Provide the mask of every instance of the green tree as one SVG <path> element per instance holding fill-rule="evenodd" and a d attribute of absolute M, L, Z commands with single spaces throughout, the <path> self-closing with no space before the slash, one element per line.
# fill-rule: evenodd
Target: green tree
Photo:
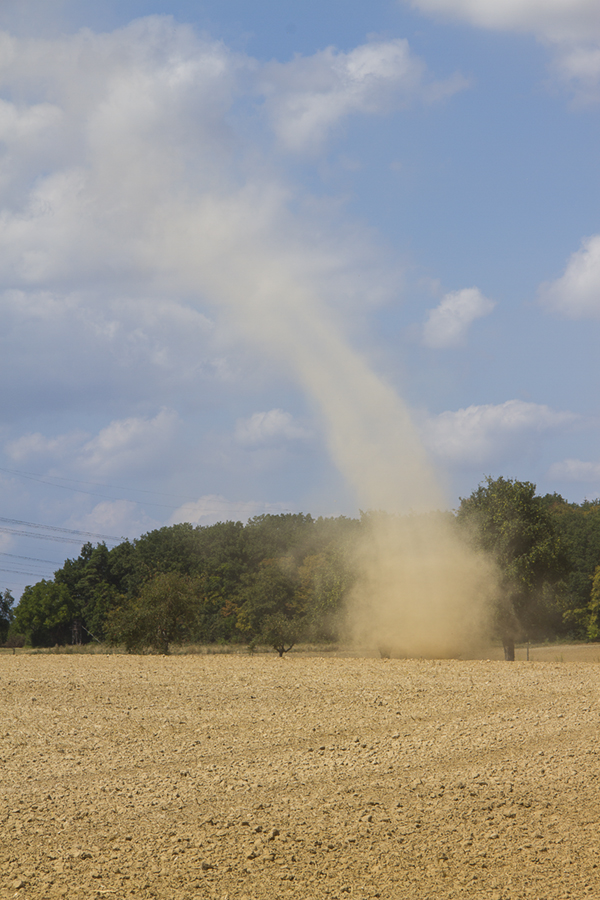
<path fill-rule="evenodd" d="M 237 599 L 243 575 L 248 571 L 245 528 L 240 522 L 223 522 L 210 526 L 196 529 L 196 549 L 197 557 L 195 567 L 202 584 L 202 591 L 199 603 L 196 638 L 201 641 L 235 640 L 239 635 L 236 625 L 238 608 Z"/>
<path fill-rule="evenodd" d="M 76 605 L 66 585 L 43 580 L 34 586 L 26 586 L 15 612 L 15 627 L 18 632 L 25 635 L 31 646 L 50 646 L 68 643 L 71 638 L 72 624 L 77 612 Z"/>
<path fill-rule="evenodd" d="M 546 494 L 542 499 L 552 517 L 555 527 L 565 544 L 572 562 L 572 567 L 566 578 L 565 605 L 563 612 L 563 633 L 580 639 L 588 636 L 592 584 L 597 566 L 600 562 L 600 500 L 586 501 L 580 504 L 570 503 L 558 494 Z"/>
<path fill-rule="evenodd" d="M 587 636 L 590 641 L 600 641 L 600 565 L 596 567 L 594 576 L 592 581 L 591 598 L 589 608 L 589 617 L 587 629 Z"/>
<path fill-rule="evenodd" d="M 8 635 L 8 631 L 14 619 L 14 615 L 12 607 L 14 603 L 14 599 L 11 593 L 7 588 L 4 592 L 0 592 L 0 643 L 5 643 Z"/>
<path fill-rule="evenodd" d="M 325 640 L 330 641 L 337 640 L 346 597 L 355 580 L 355 575 L 344 547 L 331 543 L 320 552 L 306 556 L 298 569 L 298 595 L 305 614 L 307 629 L 307 637 L 316 641 Z"/>
<path fill-rule="evenodd" d="M 127 564 L 129 573 L 125 593 L 131 599 L 138 595 L 144 582 L 160 572 L 178 572 L 197 579 L 200 591 L 194 639 L 201 641 L 231 640 L 236 638 L 237 605 L 235 600 L 240 588 L 242 575 L 248 570 L 246 530 L 241 522 L 221 522 L 211 526 L 197 527 L 185 523 L 156 530 L 145 535 L 131 544 L 132 552 Z M 111 558 L 120 548 L 116 548 L 110 552 Z"/>
<path fill-rule="evenodd" d="M 309 515 L 291 513 L 278 515 L 268 514 L 256 516 L 249 520 L 245 528 L 246 548 L 250 565 L 254 568 L 266 560 L 301 556 L 308 552 L 308 547 L 315 534 L 315 520 Z"/>
<path fill-rule="evenodd" d="M 238 616 L 238 628 L 251 638 L 251 646 L 261 643 L 265 643 L 273 647 L 280 656 L 289 651 L 302 637 L 306 628 L 306 616 L 298 590 L 298 577 L 294 562 L 290 557 L 263 561 L 256 572 L 245 578 L 241 594 L 241 605 Z"/>
<path fill-rule="evenodd" d="M 176 572 L 158 573 L 144 584 L 138 596 L 109 614 L 107 632 L 109 642 L 113 644 L 124 644 L 128 652 L 141 652 L 149 648 L 168 655 L 170 645 L 185 642 L 193 635 L 197 617 L 199 586 L 198 580 Z"/>
<path fill-rule="evenodd" d="M 552 518 L 541 498 L 535 495 L 535 484 L 509 479 L 488 477 L 467 499 L 462 499 L 457 516 L 459 524 L 466 528 L 475 545 L 491 554 L 497 563 L 501 592 L 496 611 L 496 626 L 504 646 L 506 659 L 514 659 L 514 643 L 520 637 L 535 638 L 552 635 L 562 618 L 560 588 L 569 569 L 569 560 L 564 544 L 556 532 Z"/>
<path fill-rule="evenodd" d="M 147 586 L 159 575 L 178 575 L 193 580 L 195 598 L 194 613 L 181 628 L 190 640 L 215 641 L 262 637 L 286 646 L 308 627 L 312 639 L 331 639 L 335 637 L 351 571 L 352 547 L 361 527 L 359 521 L 342 517 L 316 520 L 305 514 L 259 515 L 245 524 L 230 521 L 204 527 L 183 523 L 154 530 L 133 541 L 125 541 L 110 550 L 103 544 L 84 544 L 77 559 L 68 559 L 54 575 L 54 581 L 41 583 L 34 593 L 35 604 L 45 607 L 45 618 L 52 626 L 36 625 L 31 633 L 41 642 L 79 642 L 127 631 L 130 647 L 137 646 L 138 626 L 151 620 Z M 282 560 L 279 575 L 266 575 L 263 569 L 275 560 Z M 261 599 L 249 595 L 261 582 L 269 582 Z M 287 580 L 291 593 L 285 601 L 282 581 Z M 34 600 L 27 594 L 21 619 Z M 280 596 L 277 600 L 275 584 L 278 580 Z"/>
<path fill-rule="evenodd" d="M 72 625 L 72 643 L 83 643 L 92 638 L 104 640 L 105 620 L 110 610 L 117 605 L 121 592 L 121 580 L 115 570 L 115 551 L 109 551 L 105 543 L 100 543 L 94 548 L 91 543 L 85 543 L 77 560 L 66 560 L 62 568 L 55 573 L 54 581 L 58 584 L 65 584 L 73 600 L 75 610 Z"/>

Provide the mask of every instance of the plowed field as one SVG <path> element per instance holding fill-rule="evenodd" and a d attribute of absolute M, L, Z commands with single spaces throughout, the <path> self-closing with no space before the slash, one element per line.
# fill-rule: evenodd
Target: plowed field
<path fill-rule="evenodd" d="M 152 657 L 17 654 L 0 656 L 0 896 L 20 898 L 160 898 L 166 900 L 269 898 L 374 898 L 418 900 L 460 897 L 547 900 L 600 896 L 600 667 L 597 663 L 391 660 L 228 655 Z"/>

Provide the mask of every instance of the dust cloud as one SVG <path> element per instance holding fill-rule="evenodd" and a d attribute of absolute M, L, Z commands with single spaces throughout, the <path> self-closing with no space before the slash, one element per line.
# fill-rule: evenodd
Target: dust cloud
<path fill-rule="evenodd" d="M 438 512 L 448 507 L 437 475 L 424 450 L 406 404 L 351 345 L 336 311 L 322 299 L 301 270 L 302 255 L 291 253 L 274 234 L 272 219 L 257 196 L 250 198 L 241 193 L 220 203 L 213 197 L 209 205 L 187 217 L 180 210 L 167 220 L 186 223 L 184 230 L 171 229 L 165 239 L 172 272 L 185 273 L 186 289 L 200 286 L 207 297 L 229 312 L 241 336 L 281 363 L 301 385 L 319 413 L 331 458 L 355 493 L 357 503 L 364 509 L 388 513 L 369 515 L 364 537 L 357 554 L 358 578 L 349 607 L 349 633 L 359 645 L 377 645 L 394 655 L 443 657 L 467 653 L 485 637 L 494 582 L 493 567 L 460 539 L 451 515 Z"/>
<path fill-rule="evenodd" d="M 359 576 L 350 604 L 349 633 L 358 645 L 376 646 L 383 656 L 440 658 L 466 656 L 477 652 L 489 639 L 491 610 L 496 588 L 495 571 L 490 561 L 470 549 L 455 531 L 449 514 L 431 513 L 396 517 L 374 514 L 368 517 L 366 535 L 360 546 L 357 560 Z"/>

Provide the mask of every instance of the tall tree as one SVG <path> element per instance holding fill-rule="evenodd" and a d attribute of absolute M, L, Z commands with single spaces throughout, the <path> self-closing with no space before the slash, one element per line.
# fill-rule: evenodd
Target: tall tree
<path fill-rule="evenodd" d="M 552 634 L 561 618 L 559 590 L 569 569 L 569 559 L 564 545 L 557 533 L 547 507 L 536 494 L 535 484 L 509 479 L 488 477 L 469 497 L 461 500 L 457 518 L 475 545 L 491 554 L 497 563 L 500 586 L 500 596 L 496 611 L 496 626 L 504 646 L 505 658 L 513 661 L 515 640 L 523 637 L 534 638 Z"/>
<path fill-rule="evenodd" d="M 298 595 L 305 612 L 308 638 L 317 641 L 325 640 L 332 641 L 338 639 L 346 597 L 355 580 L 355 575 L 348 553 L 343 545 L 331 543 L 320 552 L 306 556 L 298 570 Z"/>
<path fill-rule="evenodd" d="M 79 558 L 66 560 L 62 568 L 55 573 L 55 583 L 66 585 L 74 603 L 74 618 L 72 624 L 72 643 L 85 643 L 90 639 L 103 640 L 105 619 L 110 609 L 117 605 L 121 591 L 120 577 L 115 572 L 115 552 L 108 550 L 105 543 L 100 543 L 94 548 L 90 542 L 83 546 Z"/>
<path fill-rule="evenodd" d="M 26 587 L 15 613 L 15 626 L 18 632 L 24 635 L 33 646 L 50 646 L 70 642 L 72 637 L 72 624 L 77 614 L 77 607 L 66 585 L 43 580 L 34 585 Z"/>
<path fill-rule="evenodd" d="M 563 613 L 562 633 L 581 639 L 588 636 L 592 583 L 595 576 L 596 567 L 600 564 L 600 500 L 584 501 L 580 504 L 570 503 L 558 494 L 546 494 L 542 499 L 551 514 L 557 530 L 564 541 L 572 561 L 572 567 L 566 579 L 566 604 Z"/>

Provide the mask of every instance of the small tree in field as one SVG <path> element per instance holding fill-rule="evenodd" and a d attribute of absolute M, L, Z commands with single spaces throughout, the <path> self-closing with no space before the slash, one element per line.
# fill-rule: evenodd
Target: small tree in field
<path fill-rule="evenodd" d="M 302 637 L 306 628 L 306 619 L 298 590 L 298 577 L 293 561 L 287 558 L 265 561 L 253 575 L 247 576 L 241 594 L 242 603 L 238 616 L 238 628 L 251 636 L 251 648 L 260 643 L 268 644 L 276 650 L 280 657 L 290 650 Z"/>
<path fill-rule="evenodd" d="M 125 644 L 127 652 L 142 652 L 148 648 L 168 655 L 170 644 L 181 643 L 192 635 L 197 618 L 198 600 L 198 586 L 194 578 L 176 572 L 160 573 L 148 581 L 142 586 L 139 596 L 126 605 L 119 608 L 110 616 L 108 632 L 110 642 L 114 644 Z"/>
<path fill-rule="evenodd" d="M 281 658 L 285 653 L 290 651 L 293 647 L 301 638 L 303 630 L 303 623 L 297 620 L 288 618 L 281 613 L 275 613 L 265 617 L 260 636 L 260 640 L 274 649 Z"/>

